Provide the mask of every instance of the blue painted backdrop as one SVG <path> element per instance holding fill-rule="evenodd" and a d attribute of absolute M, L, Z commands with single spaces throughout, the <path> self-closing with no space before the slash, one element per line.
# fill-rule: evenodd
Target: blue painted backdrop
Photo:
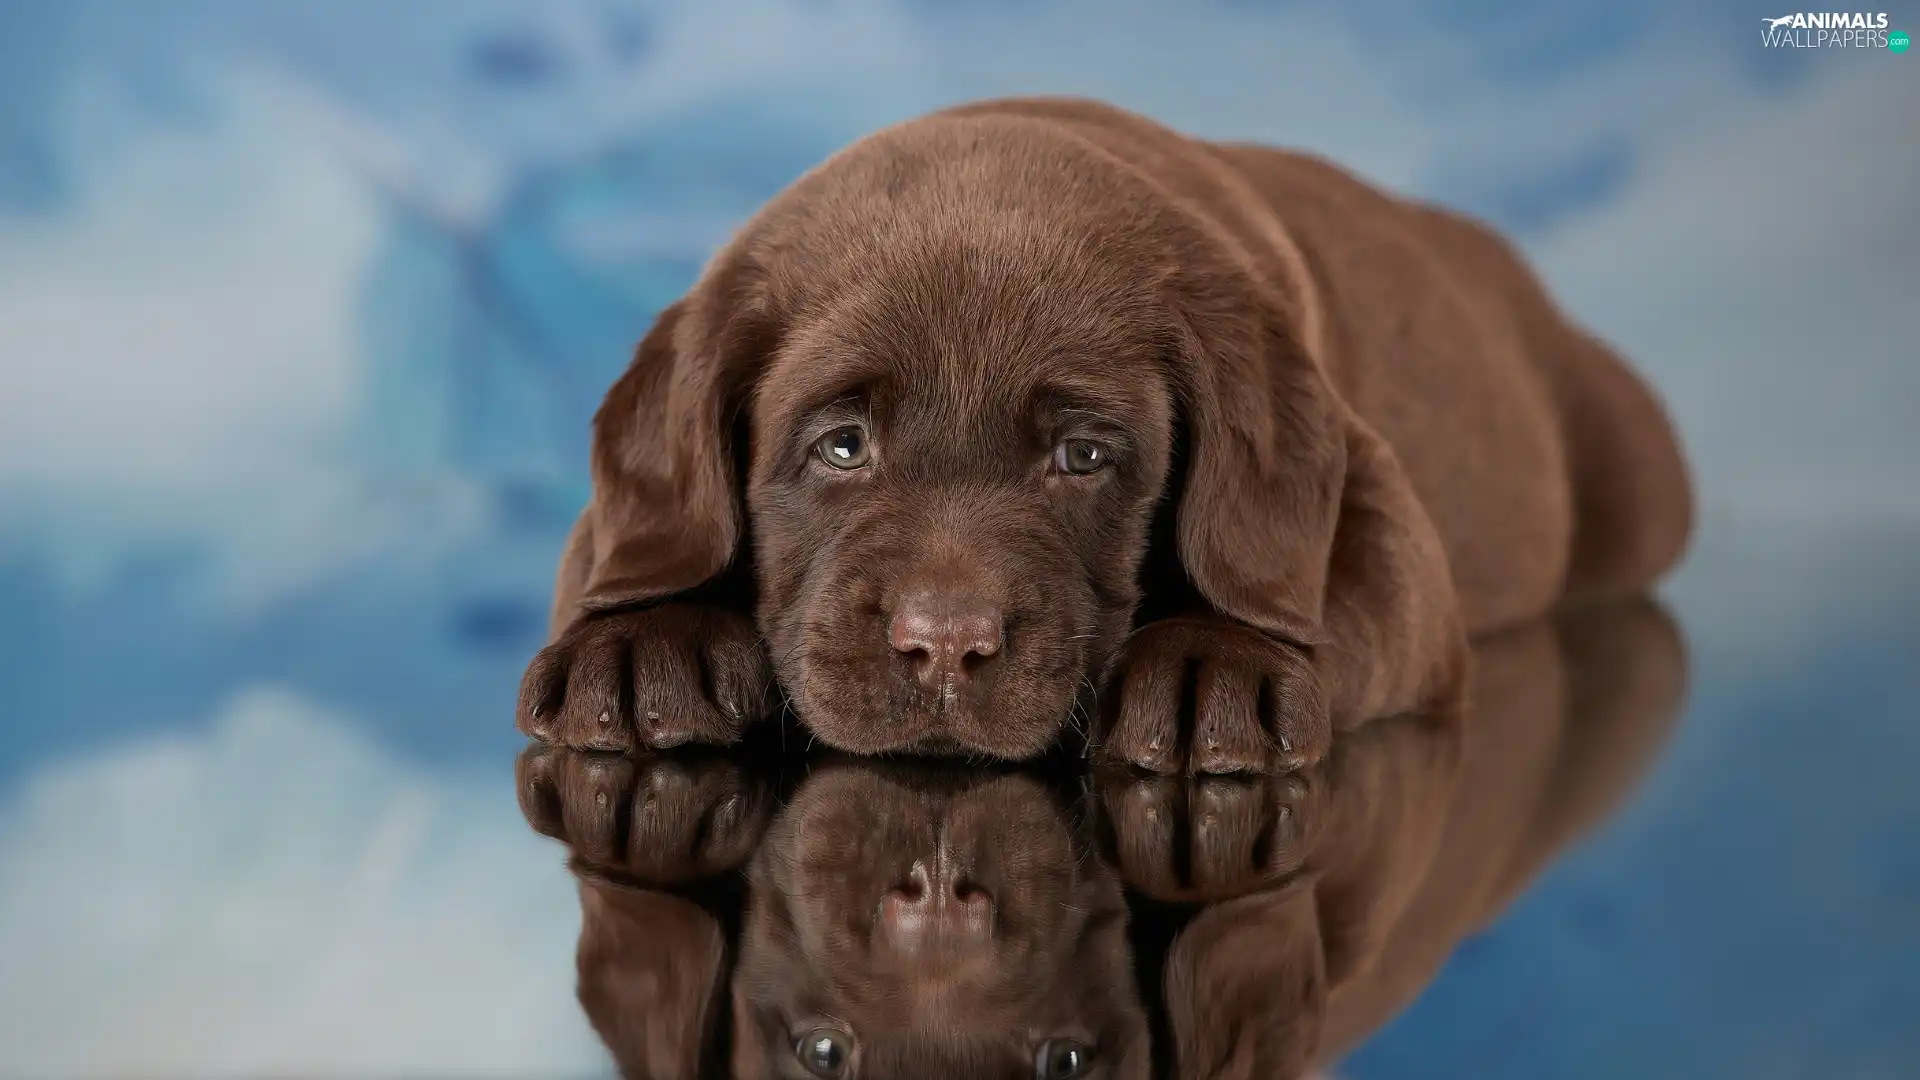
<path fill-rule="evenodd" d="M 1102 95 L 1200 134 L 1258 139 L 1325 152 L 1384 184 L 1479 212 L 1520 239 L 1570 309 L 1633 356 L 1671 403 L 1704 492 L 1701 541 L 1671 592 L 1696 646 L 1696 705 L 1670 756 L 1626 813 L 1451 968 L 1431 998 L 1349 1065 L 1356 1076 L 1894 1075 L 1914 1060 L 1920 866 L 1920 804 L 1903 777 L 1919 746 L 1910 612 L 1920 596 L 1920 379 L 1910 315 L 1920 288 L 1920 57 L 1880 49 L 1766 50 L 1754 3 L 1135 3 L 889 0 L 616 3 L 3 1 L 0 19 L 0 949 L 0 1071 L 365 1071 L 603 1067 L 570 999 L 571 899 L 551 853 L 518 825 L 506 784 L 513 688 L 540 636 L 556 548 L 585 494 L 586 420 L 632 344 L 737 221 L 823 155 L 872 128 L 965 97 L 1046 91 Z"/>

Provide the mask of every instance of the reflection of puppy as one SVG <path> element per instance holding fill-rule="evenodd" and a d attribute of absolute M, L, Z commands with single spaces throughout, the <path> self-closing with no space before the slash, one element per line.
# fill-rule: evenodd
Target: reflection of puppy
<path fill-rule="evenodd" d="M 1410 717 L 1376 723 L 1342 740 L 1322 765 L 1284 784 L 1209 779 L 1188 783 L 1100 778 L 1107 833 L 1127 884 L 1158 899 L 1213 901 L 1182 930 L 1167 954 L 1162 987 L 1181 1080 L 1287 1077 L 1351 1049 L 1419 995 L 1461 939 L 1497 915 L 1552 856 L 1615 804 L 1667 736 L 1685 688 L 1685 649 L 1674 622 L 1652 601 L 1635 601 L 1557 617 L 1485 639 L 1475 649 L 1474 701 L 1461 728 Z"/>
<path fill-rule="evenodd" d="M 814 773 L 770 831 L 749 872 L 751 891 L 734 983 L 734 1063 L 737 1077 L 1042 1077 L 1145 1077 L 1149 1068 L 1146 1024 L 1135 994 L 1125 938 L 1124 905 L 1112 871 L 1080 849 L 1073 826 L 1042 785 L 1024 776 L 925 772 L 849 763 Z"/>
<path fill-rule="evenodd" d="M 534 747 L 521 754 L 516 771 L 522 808 L 533 828 L 570 845 L 570 867 L 581 880 L 582 927 L 577 951 L 578 995 L 588 1019 L 607 1046 L 624 1076 L 636 1080 L 696 1080 L 716 1073 L 728 947 L 722 922 L 700 901 L 703 888 L 736 869 L 757 842 L 771 811 L 771 792 L 759 779 L 731 761 L 647 756 L 637 758 Z"/>

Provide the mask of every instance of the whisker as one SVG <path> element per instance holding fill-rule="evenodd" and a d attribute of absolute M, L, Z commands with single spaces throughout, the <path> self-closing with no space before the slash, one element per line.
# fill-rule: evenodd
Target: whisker
<path fill-rule="evenodd" d="M 797 642 L 782 655 L 775 663 L 776 668 L 784 665 L 805 645 L 804 639 Z"/>

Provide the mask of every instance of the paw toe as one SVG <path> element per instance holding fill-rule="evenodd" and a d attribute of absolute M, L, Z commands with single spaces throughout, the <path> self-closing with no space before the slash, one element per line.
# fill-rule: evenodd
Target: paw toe
<path fill-rule="evenodd" d="M 1108 738 L 1103 742 L 1102 753 L 1109 759 L 1160 774 L 1179 773 L 1184 757 L 1179 730 L 1183 688 L 1183 664 L 1163 663 L 1157 660 L 1144 660 L 1131 666 L 1125 674 Z"/>
<path fill-rule="evenodd" d="M 1312 766 L 1324 758 L 1331 745 L 1331 725 L 1325 698 L 1319 683 L 1302 661 L 1298 670 L 1268 680 L 1264 718 L 1275 749 L 1275 768 L 1281 771 L 1295 771 Z"/>
<path fill-rule="evenodd" d="M 1269 738 L 1260 723 L 1257 698 L 1258 676 L 1234 664 L 1211 664 L 1203 668 L 1195 688 L 1194 732 L 1188 760 L 1190 772 L 1214 774 L 1254 773 L 1270 768 L 1273 756 Z"/>
<path fill-rule="evenodd" d="M 578 650 L 568 676 L 565 694 L 557 727 L 557 740 L 574 748 L 607 751 L 624 751 L 632 748 L 632 736 L 622 691 L 628 655 L 625 641 L 614 639 L 594 643 L 594 647 Z"/>
<path fill-rule="evenodd" d="M 642 743 L 655 749 L 667 749 L 692 743 L 722 745 L 738 741 L 738 725 L 725 718 L 708 697 L 707 680 L 693 653 L 684 647 L 651 648 L 635 658 L 632 682 L 634 726 Z"/>
<path fill-rule="evenodd" d="M 569 651 L 564 645 L 554 645 L 541 650 L 530 664 L 523 678 L 516 707 L 516 728 L 524 734 L 543 741 L 550 740 L 564 699 L 568 670 L 572 662 Z"/>

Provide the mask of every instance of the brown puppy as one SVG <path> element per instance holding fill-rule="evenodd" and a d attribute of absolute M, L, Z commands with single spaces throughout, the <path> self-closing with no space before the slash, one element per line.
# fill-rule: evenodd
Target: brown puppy
<path fill-rule="evenodd" d="M 595 420 L 594 495 L 563 558 L 553 616 L 556 640 L 528 669 L 518 723 L 536 737 L 587 748 L 729 741 L 772 709 L 774 681 L 819 738 L 846 751 L 968 751 L 1015 759 L 1037 754 L 1104 689 L 1095 737 L 1115 757 L 1159 771 L 1232 772 L 1297 768 L 1323 755 L 1334 724 L 1458 704 L 1470 634 L 1543 613 L 1561 601 L 1643 589 L 1680 557 L 1692 524 L 1688 478 L 1671 426 L 1647 388 L 1603 346 L 1568 322 L 1507 244 L 1470 220 L 1381 193 L 1318 159 L 1252 146 L 1203 142 L 1097 102 L 1032 98 L 962 106 L 876 133 L 808 173 L 754 217 L 649 332 Z"/>

